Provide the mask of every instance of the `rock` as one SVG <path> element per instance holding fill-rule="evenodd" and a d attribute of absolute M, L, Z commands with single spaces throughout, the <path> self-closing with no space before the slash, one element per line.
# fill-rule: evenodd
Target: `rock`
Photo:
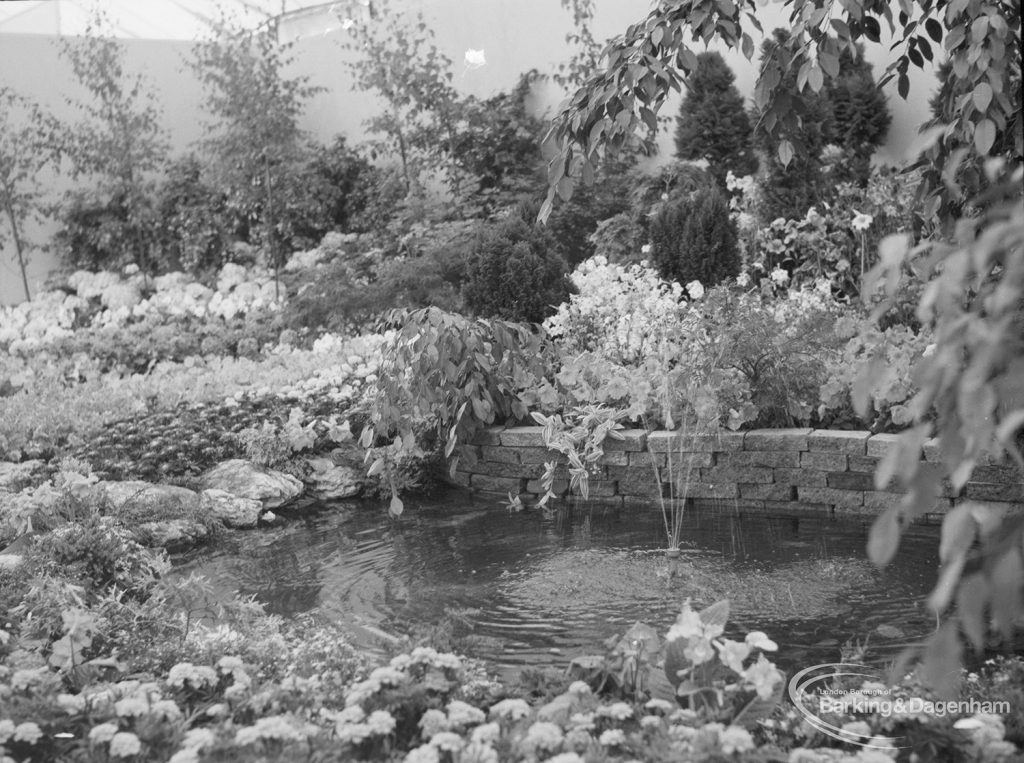
<path fill-rule="evenodd" d="M 363 477 L 361 472 L 349 466 L 343 465 L 337 465 L 329 459 L 323 458 L 307 459 L 309 465 L 313 470 L 308 480 L 312 491 L 317 497 L 326 500 L 348 498 L 358 495 L 363 487 Z"/>
<path fill-rule="evenodd" d="M 200 495 L 200 507 L 204 514 L 214 517 L 224 523 L 227 527 L 236 528 L 250 528 L 256 525 L 263 507 L 261 501 L 251 498 L 241 497 L 220 489 L 206 489 Z"/>
<path fill-rule="evenodd" d="M 0 488 L 12 492 L 17 492 L 30 483 L 32 474 L 44 465 L 41 460 L 30 460 L 19 463 L 0 461 Z"/>
<path fill-rule="evenodd" d="M 181 487 L 157 484 L 140 481 L 128 481 L 122 482 L 104 481 L 97 484 L 97 489 L 101 490 L 107 501 L 118 514 L 140 519 L 165 520 L 174 520 L 195 517 L 200 509 L 200 498 L 196 492 Z"/>
<path fill-rule="evenodd" d="M 171 550 L 179 550 L 193 546 L 206 541 L 210 534 L 209 528 L 199 521 L 183 519 L 168 520 L 142 523 L 136 528 L 136 532 L 142 542 L 150 546 L 158 546 Z"/>
<path fill-rule="evenodd" d="M 244 459 L 234 459 L 224 462 L 206 472 L 200 479 L 200 485 L 203 490 L 219 489 L 239 497 L 259 500 L 265 509 L 275 509 L 287 504 L 302 494 L 304 489 L 302 482 L 296 478 L 278 471 L 260 467 Z"/>

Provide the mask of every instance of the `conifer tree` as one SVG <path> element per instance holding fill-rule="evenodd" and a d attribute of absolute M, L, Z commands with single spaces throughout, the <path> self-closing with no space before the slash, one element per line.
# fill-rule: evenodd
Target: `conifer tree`
<path fill-rule="evenodd" d="M 680 107 L 675 135 L 676 157 L 685 160 L 707 159 L 709 165 L 708 170 L 723 189 L 726 176 L 730 170 L 737 176 L 754 174 L 758 164 L 751 142 L 751 125 L 740 94 L 735 85 L 735 75 L 718 52 L 706 52 L 697 56 L 697 68 L 685 82 L 687 93 Z"/>

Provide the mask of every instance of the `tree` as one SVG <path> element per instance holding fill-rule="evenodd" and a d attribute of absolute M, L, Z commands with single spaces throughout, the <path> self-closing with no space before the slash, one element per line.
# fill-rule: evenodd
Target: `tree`
<path fill-rule="evenodd" d="M 712 185 L 706 186 L 691 194 L 683 194 L 657 205 L 650 219 L 648 231 L 652 249 L 652 260 L 664 278 L 685 284 L 696 280 L 709 287 L 736 276 L 741 268 L 736 225 L 729 215 L 729 203 L 723 193 Z"/>
<path fill-rule="evenodd" d="M 190 64 L 204 87 L 206 108 L 212 119 L 206 126 L 205 146 L 212 155 L 219 186 L 228 191 L 228 204 L 246 228 L 255 228 L 268 252 L 276 274 L 284 257 L 282 250 L 284 193 L 293 185 L 294 175 L 305 157 L 305 135 L 298 125 L 307 102 L 320 89 L 309 85 L 307 76 L 286 77 L 283 72 L 292 60 L 291 43 L 282 43 L 273 24 L 250 32 L 234 28 L 229 21 L 224 21 L 218 39 L 195 45 Z"/>
<path fill-rule="evenodd" d="M 676 157 L 686 160 L 707 159 L 711 174 L 723 189 L 729 170 L 738 176 L 752 175 L 757 169 L 758 163 L 751 144 L 751 125 L 740 94 L 735 85 L 735 75 L 718 52 L 707 52 L 698 55 L 696 71 L 685 82 L 687 92 L 680 106 L 675 137 Z"/>
<path fill-rule="evenodd" d="M 832 116 L 829 102 L 824 93 L 810 93 L 801 98 L 795 97 L 798 93 L 797 73 L 796 69 L 784 69 L 779 85 L 780 94 L 791 94 L 793 111 L 800 115 L 800 123 L 790 138 L 799 142 L 801 149 L 786 161 L 781 160 L 779 152 L 782 138 L 767 127 L 767 121 L 764 109 L 756 108 L 754 114 L 755 125 L 754 134 L 755 143 L 764 156 L 766 180 L 762 185 L 762 197 L 759 212 L 763 219 L 772 220 L 777 218 L 802 219 L 808 211 L 821 197 L 822 179 L 821 153 L 832 132 Z M 763 43 L 761 53 L 762 68 L 766 66 L 786 44 L 787 30 L 777 29 Z"/>
<path fill-rule="evenodd" d="M 956 489 L 964 485 L 978 463 L 1005 454 L 1023 469 L 1024 385 L 1024 203 L 1022 197 L 1024 134 L 1021 71 L 1021 7 L 1018 0 L 942 3 L 935 0 L 902 0 L 897 11 L 887 2 L 851 0 L 840 8 L 810 0 L 783 0 L 793 25 L 780 45 L 763 61 L 755 93 L 763 130 L 780 137 L 776 153 L 783 166 L 792 161 L 800 147 L 801 109 L 795 107 L 839 75 L 841 52 L 855 53 L 858 41 L 880 44 L 881 19 L 895 32 L 894 55 L 880 84 L 895 78 L 901 98 L 909 93 L 909 68 L 934 59 L 933 44 L 942 43 L 951 61 L 952 83 L 942 112 L 950 121 L 927 130 L 921 141 L 922 192 L 928 214 L 956 233 L 953 244 L 929 240 L 914 248 L 908 236 L 884 239 L 872 280 L 894 295 L 907 257 L 918 255 L 934 277 L 923 293 L 917 315 L 935 331 L 936 348 L 916 371 L 921 390 L 911 406 L 917 423 L 880 464 L 875 483 L 884 486 L 897 476 L 908 490 L 901 501 L 882 514 L 873 526 L 867 551 L 880 564 L 892 559 L 905 523 L 932 507 L 943 477 Z M 691 43 L 716 39 L 752 58 L 755 44 L 747 29 L 760 29 L 755 0 L 666 0 L 606 48 L 606 67 L 590 77 L 556 117 L 545 142 L 550 185 L 542 219 L 549 213 L 556 197 L 569 198 L 577 182 L 592 182 L 595 165 L 645 124 L 650 127 L 667 96 L 698 64 Z M 927 676 L 948 692 L 959 673 L 959 630 L 961 626 L 976 649 L 981 647 L 990 623 L 1009 635 L 1022 612 L 1021 589 L 1024 578 L 1024 518 L 1004 519 L 980 504 L 968 502 L 950 511 L 944 519 L 940 557 L 944 566 L 930 604 L 946 620 L 925 649 Z M 975 214 L 958 220 L 949 212 L 972 192 L 971 181 L 990 185 L 985 196 L 974 198 Z M 933 431 L 939 435 L 940 464 L 921 464 L 922 447 Z M 796 91 L 781 86 L 786 69 L 796 71 Z M 866 383 L 855 387 L 858 408 L 867 408 Z M 877 361 L 865 370 L 868 379 L 880 369 Z M 928 420 L 932 409 L 939 411 L 937 425 Z M 959 606 L 954 616 L 947 609 L 954 600 Z M 971 559 L 976 539 L 981 553 Z"/>
<path fill-rule="evenodd" d="M 838 76 L 828 81 L 825 90 L 832 117 L 828 141 L 844 149 L 843 171 L 838 179 L 852 181 L 863 187 L 867 182 L 870 171 L 870 160 L 874 152 L 884 141 L 892 120 L 885 96 L 875 82 L 871 66 L 864 58 L 864 45 L 859 43 L 853 52 L 845 48 L 840 55 Z"/>
<path fill-rule="evenodd" d="M 46 217 L 46 203 L 40 176 L 43 169 L 56 163 L 58 158 L 52 151 L 54 136 L 62 132 L 58 122 L 35 104 L 5 87 L 0 87 L 0 213 L 5 219 L 16 256 L 26 300 L 31 299 L 27 273 L 31 243 L 25 236 L 25 228 L 30 221 L 40 221 Z M 5 237 L 0 228 L 0 247 L 5 243 Z M 11 118 L 15 114 L 21 115 L 17 119 Z"/>
<path fill-rule="evenodd" d="M 83 115 L 82 120 L 58 136 L 56 150 L 70 160 L 73 177 L 89 176 L 97 179 L 99 203 L 80 196 L 72 203 L 72 209 L 93 209 L 114 220 L 119 235 L 111 237 L 134 251 L 105 251 L 96 254 L 111 261 L 126 260 L 136 263 L 145 273 L 152 269 L 151 250 L 156 244 L 155 228 L 151 206 L 152 174 L 162 166 L 166 158 L 167 142 L 153 94 L 142 74 L 125 71 L 123 46 L 112 37 L 104 36 L 107 23 L 104 15 L 98 14 L 88 23 L 86 37 L 61 39 L 61 53 L 71 64 L 74 75 L 92 98 L 84 101 L 70 101 Z M 67 252 L 74 259 L 79 254 L 72 248 Z M 98 267 L 103 261 L 88 263 Z M 70 220 L 73 229 L 77 222 Z"/>
<path fill-rule="evenodd" d="M 384 136 L 377 146 L 378 151 L 397 155 L 400 161 L 407 193 L 416 185 L 421 169 L 444 171 L 453 194 L 458 196 L 461 183 L 459 169 L 453 159 L 458 127 L 467 103 L 452 87 L 452 61 L 439 50 L 433 41 L 434 35 L 419 11 L 412 22 L 403 14 L 393 12 L 386 0 L 381 0 L 373 5 L 374 13 L 369 21 L 347 20 L 351 37 L 344 47 L 355 55 L 348 65 L 354 77 L 353 87 L 363 91 L 377 93 L 385 102 L 384 113 L 367 121 L 368 131 Z"/>

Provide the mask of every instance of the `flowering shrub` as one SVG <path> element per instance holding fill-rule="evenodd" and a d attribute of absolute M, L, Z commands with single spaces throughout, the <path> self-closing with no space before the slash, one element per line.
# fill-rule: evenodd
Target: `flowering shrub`
<path fill-rule="evenodd" d="M 891 326 L 883 330 L 865 321 L 859 328 L 850 324 L 846 330 L 857 333 L 849 338 L 840 354 L 827 359 L 827 379 L 820 389 L 820 415 L 845 413 L 857 408 L 855 398 L 870 402 L 874 415 L 872 420 L 867 422 L 873 429 L 903 429 L 913 422 L 915 415 L 909 404 L 917 390 L 913 381 L 912 370 L 921 358 L 927 355 L 934 346 L 932 334 L 926 330 L 915 331 L 904 325 Z"/>

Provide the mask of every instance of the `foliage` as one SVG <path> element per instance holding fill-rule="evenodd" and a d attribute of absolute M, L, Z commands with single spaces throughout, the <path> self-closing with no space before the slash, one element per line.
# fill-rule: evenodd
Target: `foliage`
<path fill-rule="evenodd" d="M 599 257 L 611 263 L 625 265 L 638 264 L 643 257 L 644 239 L 646 235 L 646 228 L 637 221 L 634 215 L 627 213 L 620 213 L 599 223 L 594 232 L 588 237 L 594 248 L 594 257 Z"/>
<path fill-rule="evenodd" d="M 18 95 L 6 87 L 0 87 L 0 208 L 9 232 L 6 236 L 0 233 L 0 248 L 4 247 L 9 238 L 14 247 L 26 300 L 32 299 L 26 271 L 33 245 L 24 235 L 27 223 L 44 221 L 48 211 L 40 175 L 57 160 L 53 153 L 54 136 L 60 129 L 59 123 L 36 104 Z M 12 117 L 20 112 L 25 117 L 20 127 L 16 127 Z"/>
<path fill-rule="evenodd" d="M 349 146 L 344 136 L 338 135 L 329 145 L 316 147 L 309 159 L 305 174 L 313 187 L 307 190 L 321 206 L 322 212 L 318 213 L 322 219 L 312 221 L 332 229 L 346 231 L 350 229 L 367 204 L 367 178 L 375 172 L 369 162 L 356 150 Z"/>
<path fill-rule="evenodd" d="M 895 476 L 907 491 L 900 503 L 887 510 L 873 526 L 868 548 L 873 559 L 883 564 L 895 555 L 903 523 L 930 509 L 940 479 L 946 477 L 957 492 L 966 484 L 976 464 L 1005 455 L 1024 467 L 1019 431 L 1024 423 L 1024 346 L 1021 342 L 1024 313 L 1024 209 L 1020 192 L 1024 169 L 1005 171 L 997 161 L 988 165 L 993 188 L 983 214 L 959 220 L 956 244 L 928 240 L 912 248 L 908 235 L 888 237 L 880 246 L 880 261 L 868 279 L 885 285 L 888 296 L 896 293 L 907 256 L 922 255 L 927 266 L 926 287 L 919 304 L 917 316 L 934 337 L 935 347 L 917 363 L 913 373 L 918 390 L 905 406 L 914 424 L 879 467 L 875 484 L 886 484 Z M 1003 519 L 997 509 L 966 501 L 945 517 L 940 555 L 943 567 L 929 604 L 938 615 L 946 612 L 956 600 L 958 613 L 949 617 L 928 644 L 930 677 L 948 689 L 942 676 L 959 661 L 959 631 L 961 627 L 976 650 L 981 650 L 990 624 L 1007 640 L 1020 613 L 1019 587 L 1024 571 L 1020 545 L 1024 524 L 1017 518 Z M 854 388 L 854 405 L 863 416 L 871 400 L 870 387 L 882 371 L 883 357 L 875 354 L 863 367 Z M 932 434 L 940 435 L 941 469 L 928 468 L 919 461 L 922 444 Z M 975 538 L 982 542 L 981 568 L 967 573 L 964 566 Z M 874 309 L 879 317 L 888 306 L 885 301 Z"/>
<path fill-rule="evenodd" d="M 360 444 L 368 450 L 379 443 L 391 443 L 393 449 L 376 457 L 369 474 L 387 473 L 395 456 L 418 452 L 417 435 L 424 430 L 434 430 L 444 446 L 444 457 L 450 457 L 459 441 L 465 441 L 478 429 L 496 421 L 524 419 L 527 412 L 519 391 L 534 386 L 540 371 L 540 338 L 525 326 L 498 320 L 470 319 L 432 307 L 414 311 L 394 311 L 386 321 L 397 328 L 384 353 L 384 360 L 372 393 L 370 423 L 361 433 Z"/>
<path fill-rule="evenodd" d="M 376 3 L 369 20 L 350 18 L 347 26 L 351 38 L 342 46 L 354 55 L 347 65 L 354 78 L 353 88 L 378 94 L 386 104 L 384 113 L 369 120 L 366 126 L 370 132 L 383 135 L 384 139 L 375 146 L 378 152 L 399 156 L 406 194 L 415 188 L 422 170 L 444 171 L 451 192 L 458 198 L 462 178 L 454 156 L 459 122 L 464 116 L 466 101 L 452 87 L 451 60 L 433 43 L 433 32 L 426 24 L 420 12 L 411 20 L 391 8 L 388 2 Z"/>
<path fill-rule="evenodd" d="M 225 20 L 219 38 L 195 44 L 190 65 L 205 90 L 205 108 L 209 116 L 204 143 L 214 160 L 215 185 L 226 193 L 227 208 L 242 236 L 262 242 L 276 271 L 283 262 L 282 245 L 296 234 L 295 198 L 303 198 L 299 173 L 306 157 L 299 121 L 308 100 L 319 91 L 303 76 L 286 77 L 284 72 L 292 59 L 292 43 L 282 43 L 271 27 L 251 32 L 234 28 Z"/>
<path fill-rule="evenodd" d="M 89 21 L 86 37 L 61 39 L 60 52 L 70 63 L 77 82 L 86 90 L 91 100 L 74 103 L 84 119 L 56 136 L 58 152 L 70 160 L 74 177 L 91 176 L 98 185 L 74 199 L 64 217 L 65 229 L 59 237 L 65 255 L 74 265 L 119 266 L 132 262 L 148 273 L 155 268 L 151 258 L 155 244 L 150 174 L 159 169 L 165 160 L 166 137 L 160 124 L 160 115 L 144 76 L 125 71 L 123 46 L 113 37 L 104 35 L 106 19 L 100 14 Z"/>
<path fill-rule="evenodd" d="M 226 203 L 224 197 L 203 179 L 202 164 L 195 155 L 188 155 L 171 163 L 157 192 L 157 207 L 161 228 L 162 247 L 161 258 L 164 269 L 170 271 L 183 270 L 198 275 L 206 274 L 217 270 L 225 263 L 229 247 Z"/>
<path fill-rule="evenodd" d="M 833 355 L 824 359 L 828 372 L 828 379 L 820 388 L 821 406 L 818 412 L 823 415 L 828 411 L 839 412 L 852 408 L 852 394 L 856 388 L 859 394 L 863 394 L 861 385 L 868 385 L 867 392 L 873 407 L 862 420 L 873 431 L 903 429 L 912 423 L 913 417 L 907 404 L 917 391 L 911 371 L 926 354 L 934 351 L 931 334 L 926 331 L 916 332 L 907 326 L 895 325 L 881 330 L 871 321 L 847 341 L 840 355 Z M 869 380 L 860 380 L 861 366 L 875 358 L 881 371 Z"/>
<path fill-rule="evenodd" d="M 946 127 L 930 135 L 937 142 L 929 148 L 923 164 L 926 170 L 922 190 L 931 197 L 929 217 L 943 200 L 963 195 L 962 188 L 945 186 L 940 179 L 948 161 L 951 178 L 966 156 L 949 150 L 955 141 L 964 146 L 972 164 L 981 161 L 993 151 L 996 129 L 1005 129 L 1017 156 L 1024 154 L 1024 121 L 1020 100 L 1020 9 L 1017 3 L 1004 1 L 938 5 L 929 0 L 914 0 L 896 12 L 889 5 L 869 6 L 858 1 L 831 12 L 806 0 L 785 0 L 793 23 L 784 40 L 762 64 L 755 92 L 755 105 L 763 114 L 763 129 L 780 137 L 777 154 L 784 165 L 807 151 L 798 141 L 807 96 L 822 92 L 826 80 L 839 76 L 839 55 L 864 40 L 880 44 L 880 20 L 885 20 L 895 32 L 894 52 L 880 84 L 895 78 L 902 98 L 909 92 L 909 64 L 922 68 L 934 57 L 932 43 L 941 43 L 954 61 L 954 75 L 972 95 L 950 111 L 954 118 Z M 761 29 L 754 2 L 717 4 L 711 0 L 674 0 L 656 7 L 607 47 L 604 68 L 593 73 L 559 112 L 546 139 L 550 186 L 542 218 L 550 212 L 556 195 L 569 199 L 578 182 L 592 183 L 596 164 L 642 128 L 656 129 L 657 113 L 671 89 L 679 90 L 681 79 L 696 70 L 697 58 L 689 42 L 717 40 L 751 59 L 756 49 L 748 28 Z M 796 73 L 796 89 L 786 87 L 784 73 Z"/>
<path fill-rule="evenodd" d="M 572 292 L 566 264 L 557 251 L 552 233 L 516 214 L 507 219 L 485 227 L 480 233 L 466 262 L 466 281 L 462 289 L 467 306 L 474 314 L 488 318 L 495 317 L 513 321 L 539 323 Z"/>
<path fill-rule="evenodd" d="M 709 169 L 719 186 L 724 189 L 726 174 L 731 171 L 738 175 L 749 175 L 755 172 L 758 164 L 751 142 L 751 125 L 740 95 L 734 84 L 735 76 L 718 52 L 707 52 L 697 55 L 697 66 L 692 75 L 685 80 L 686 94 L 680 106 L 675 135 L 676 157 L 685 160 L 707 160 Z"/>
<path fill-rule="evenodd" d="M 740 269 L 738 242 L 736 226 L 729 216 L 729 205 L 725 196 L 715 188 L 707 188 L 692 195 L 682 195 L 669 199 L 656 207 L 649 223 L 652 261 L 665 278 L 683 283 L 694 281 L 710 286 L 735 277 Z"/>
<path fill-rule="evenodd" d="M 719 357 L 721 368 L 738 372 L 749 392 L 749 400 L 744 402 L 741 419 L 761 428 L 806 425 L 811 421 L 821 386 L 827 378 L 827 369 L 833 368 L 844 340 L 836 334 L 835 325 L 842 312 L 831 296 L 828 282 L 819 282 L 816 288 L 792 289 L 782 299 L 770 299 L 755 291 L 744 293 L 722 287 L 710 290 L 698 304 L 703 330 L 708 337 L 706 351 Z"/>
<path fill-rule="evenodd" d="M 885 97 L 875 82 L 871 66 L 863 57 L 863 44 L 858 44 L 854 50 L 844 49 L 839 55 L 839 75 L 826 83 L 825 94 L 829 105 L 831 117 L 828 141 L 843 149 L 842 171 L 838 179 L 864 186 L 871 171 L 870 160 L 875 149 L 883 143 L 892 120 Z"/>

